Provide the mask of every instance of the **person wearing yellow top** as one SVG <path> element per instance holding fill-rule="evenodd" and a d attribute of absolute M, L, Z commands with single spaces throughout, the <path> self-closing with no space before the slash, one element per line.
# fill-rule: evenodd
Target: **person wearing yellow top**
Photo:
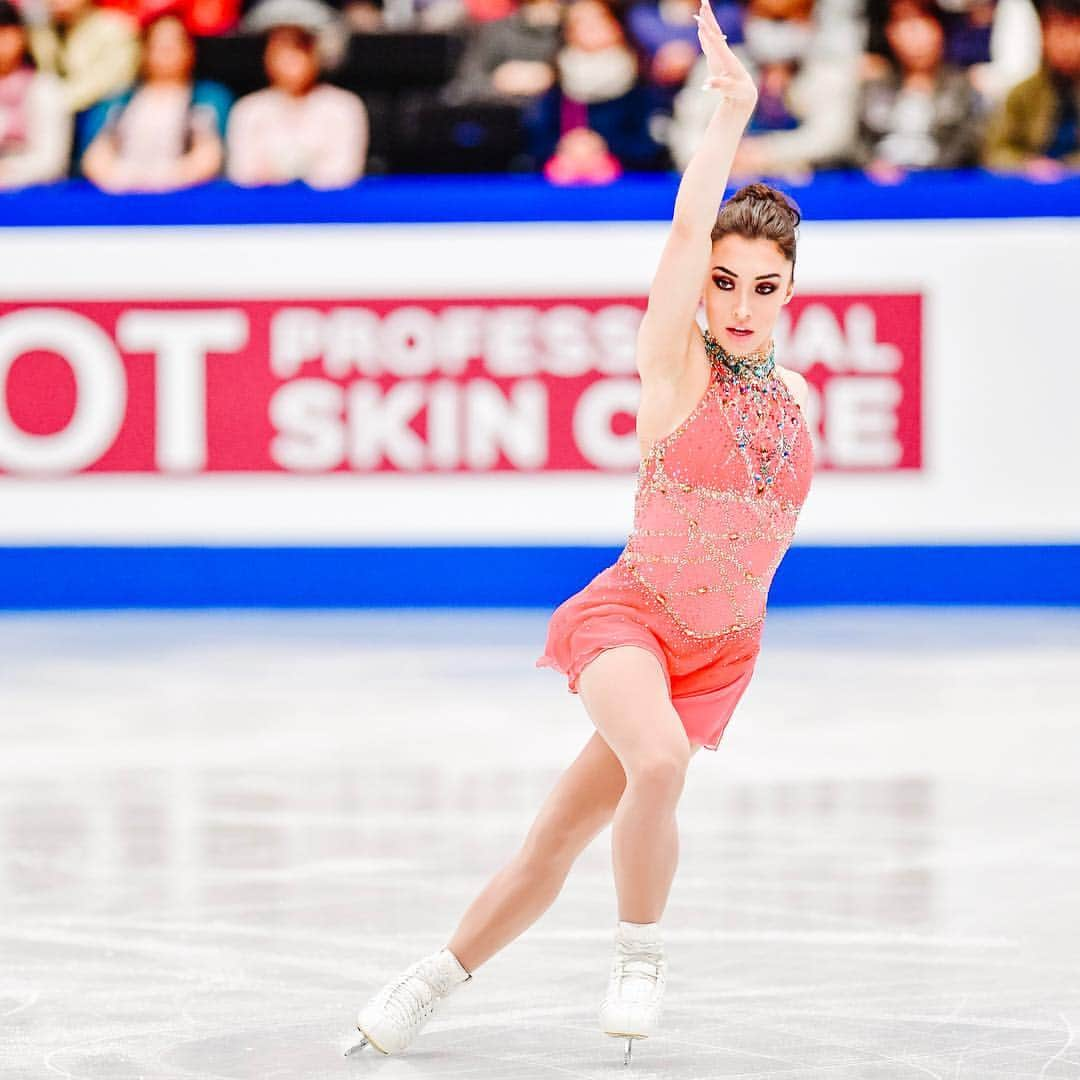
<path fill-rule="evenodd" d="M 51 25 L 37 27 L 32 30 L 30 41 L 32 55 L 39 69 L 56 74 L 63 82 L 69 112 L 78 113 L 127 87 L 136 77 L 139 57 L 137 26 L 131 18 L 121 12 L 98 7 L 92 0 L 48 0 L 48 9 L 53 21 Z"/>

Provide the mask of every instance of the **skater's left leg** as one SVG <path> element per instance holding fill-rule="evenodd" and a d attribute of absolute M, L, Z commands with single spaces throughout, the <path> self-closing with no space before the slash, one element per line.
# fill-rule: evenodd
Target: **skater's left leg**
<path fill-rule="evenodd" d="M 613 817 L 612 852 L 620 920 L 646 925 L 658 921 L 663 914 L 678 860 L 677 805 L 683 790 L 687 766 L 697 744 L 691 742 L 668 695 L 665 673 L 655 654 L 634 644 L 607 649 L 584 667 L 579 680 L 580 694 L 593 722 L 622 763 L 628 782 Z"/>

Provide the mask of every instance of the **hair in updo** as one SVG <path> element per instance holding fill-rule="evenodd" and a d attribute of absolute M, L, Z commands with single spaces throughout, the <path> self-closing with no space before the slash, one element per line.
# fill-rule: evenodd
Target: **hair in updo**
<path fill-rule="evenodd" d="M 757 182 L 742 186 L 722 204 L 711 232 L 712 242 L 732 233 L 748 239 L 762 238 L 773 241 L 787 260 L 794 266 L 796 255 L 796 229 L 801 220 L 801 213 L 794 201 L 777 189 L 763 183 Z"/>

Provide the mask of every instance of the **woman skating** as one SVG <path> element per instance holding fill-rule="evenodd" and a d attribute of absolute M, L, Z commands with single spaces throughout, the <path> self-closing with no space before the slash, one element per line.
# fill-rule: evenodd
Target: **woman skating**
<path fill-rule="evenodd" d="M 780 192 L 760 183 L 741 188 L 718 210 L 737 145 L 756 102 L 756 89 L 728 46 L 705 0 L 696 18 L 718 104 L 700 145 L 681 178 L 672 224 L 637 337 L 637 366 L 643 388 L 636 427 L 643 455 L 637 481 L 633 532 L 618 560 L 555 610 L 538 664 L 566 673 L 570 692 L 579 693 L 596 731 L 548 796 L 520 849 L 472 902 L 446 947 L 416 962 L 374 996 L 357 1018 L 363 1040 L 385 1053 L 400 1052 L 412 1041 L 443 998 L 472 977 L 477 968 L 536 921 L 556 898 L 574 861 L 596 834 L 611 822 L 618 918 L 608 988 L 600 1009 L 600 1031 L 627 1040 L 625 1063 L 633 1040 L 658 1032 L 667 965 L 660 925 L 679 855 L 676 812 L 690 758 L 702 745 L 714 750 L 751 677 L 759 650 L 769 585 L 791 541 L 813 472 L 813 447 L 804 414 L 808 389 L 801 375 L 775 365 L 772 334 L 780 309 L 792 296 L 798 211 Z M 701 331 L 695 315 L 703 298 L 709 329 Z"/>

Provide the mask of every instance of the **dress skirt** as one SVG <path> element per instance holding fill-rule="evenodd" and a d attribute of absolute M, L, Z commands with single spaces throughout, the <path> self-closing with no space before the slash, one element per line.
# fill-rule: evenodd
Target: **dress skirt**
<path fill-rule="evenodd" d="M 650 605 L 635 581 L 618 562 L 599 573 L 586 587 L 566 600 L 551 614 L 544 651 L 536 661 L 536 667 L 550 667 L 568 676 L 568 691 L 578 693 L 578 681 L 583 668 L 604 650 L 620 645 L 635 644 L 655 654 L 664 672 L 668 694 L 690 740 L 715 751 L 736 706 L 750 681 L 760 648 L 761 624 L 718 638 L 698 640 L 687 637 L 664 609 Z"/>

